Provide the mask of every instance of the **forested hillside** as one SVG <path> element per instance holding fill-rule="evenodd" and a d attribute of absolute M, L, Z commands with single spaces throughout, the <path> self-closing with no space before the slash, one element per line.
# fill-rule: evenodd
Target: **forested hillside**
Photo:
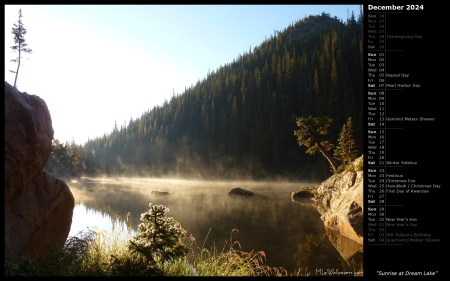
<path fill-rule="evenodd" d="M 353 15 L 344 22 L 324 14 L 306 17 L 281 31 L 277 31 L 258 46 L 245 52 L 234 60 L 209 73 L 179 95 L 173 97 L 160 106 L 154 106 L 135 120 L 130 120 L 120 125 L 116 123 L 111 133 L 91 140 L 81 147 L 80 168 L 83 173 L 93 175 L 97 173 L 108 174 L 159 176 L 242 178 L 248 177 L 258 179 L 284 176 L 294 179 L 316 180 L 326 178 L 331 172 L 325 158 L 319 155 L 309 155 L 305 153 L 306 148 L 298 145 L 294 132 L 296 128 L 295 118 L 303 116 L 326 116 L 332 119 L 333 123 L 326 137 L 329 141 L 336 144 L 341 130 L 348 118 L 352 117 L 356 142 L 362 154 L 363 110 L 363 52 L 362 47 L 363 33 L 362 18 L 355 19 Z M 128 98 L 125 92 L 123 98 Z"/>

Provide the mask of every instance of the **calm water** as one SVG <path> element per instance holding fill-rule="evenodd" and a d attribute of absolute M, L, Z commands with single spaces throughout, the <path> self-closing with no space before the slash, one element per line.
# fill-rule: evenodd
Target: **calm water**
<path fill-rule="evenodd" d="M 83 178 L 78 181 L 67 182 L 76 200 L 70 237 L 76 235 L 80 230 L 97 228 L 110 230 L 115 228 L 127 231 L 128 226 L 137 231 L 141 213 L 149 211 L 149 203 L 156 205 L 163 205 L 170 210 L 166 214 L 181 223 L 181 226 L 196 238 L 196 246 L 210 248 L 214 245 L 220 252 L 226 240 L 229 240 L 233 229 L 238 229 L 233 234 L 233 241 L 239 241 L 243 251 L 264 251 L 267 258 L 265 265 L 283 267 L 290 272 L 298 268 L 295 256 L 300 244 L 307 241 L 306 235 L 310 234 L 316 237 L 326 237 L 325 229 L 319 213 L 314 207 L 292 202 L 290 196 L 292 191 L 297 191 L 301 185 L 309 185 L 302 183 L 294 183 L 241 181 L 231 182 L 157 179 L 149 178 Z M 338 264 L 339 255 L 328 239 L 321 239 L 326 245 L 317 249 L 317 255 L 326 255 L 333 264 Z M 232 197 L 227 194 L 233 187 L 239 187 L 255 192 L 255 197 Z M 150 191 L 165 191 L 170 193 L 166 196 L 153 196 Z M 125 220 L 128 213 L 128 221 Z"/>

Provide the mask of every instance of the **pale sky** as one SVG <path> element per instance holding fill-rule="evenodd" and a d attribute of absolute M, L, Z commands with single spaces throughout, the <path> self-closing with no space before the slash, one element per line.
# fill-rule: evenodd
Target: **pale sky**
<path fill-rule="evenodd" d="M 83 144 L 88 140 L 111 133 L 117 120 L 118 128 L 139 117 L 146 112 L 170 99 L 174 93 L 179 96 L 188 88 L 205 78 L 209 70 L 213 72 L 269 39 L 276 29 L 280 31 L 306 16 L 327 13 L 344 21 L 353 12 L 358 18 L 360 5 L 298 5 L 5 5 L 5 80 L 13 86 L 15 74 L 8 72 L 16 69 L 17 65 L 9 61 L 19 55 L 10 49 L 14 44 L 12 32 L 13 24 L 18 22 L 18 10 L 22 9 L 22 22 L 27 31 L 25 39 L 32 53 L 23 55 L 16 86 L 20 91 L 39 96 L 46 102 L 51 115 L 55 138 L 63 142 L 74 140 L 78 144 Z"/>

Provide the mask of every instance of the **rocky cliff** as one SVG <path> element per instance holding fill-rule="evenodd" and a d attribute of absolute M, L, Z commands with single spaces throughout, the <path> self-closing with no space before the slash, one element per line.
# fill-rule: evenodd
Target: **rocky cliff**
<path fill-rule="evenodd" d="M 67 184 L 52 175 L 43 169 L 50 155 L 53 136 L 52 120 L 46 104 L 40 97 L 20 92 L 5 81 L 5 212 L 5 258 L 12 258 L 20 256 L 38 258 L 56 246 L 64 245 L 70 231 L 74 206 L 74 198 Z"/>
<path fill-rule="evenodd" d="M 363 212 L 364 208 L 363 199 L 363 155 L 352 163 L 353 168 L 347 170 L 341 173 L 335 174 L 320 184 L 316 189 L 316 195 L 314 199 L 317 203 L 317 207 L 328 233 L 330 240 L 344 259 L 348 261 L 352 257 L 356 255 L 361 255 L 363 248 Z"/>

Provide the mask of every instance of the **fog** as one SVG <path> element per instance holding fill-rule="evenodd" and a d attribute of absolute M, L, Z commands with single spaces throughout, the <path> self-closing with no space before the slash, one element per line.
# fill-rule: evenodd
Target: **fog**
<path fill-rule="evenodd" d="M 149 203 L 156 205 L 163 205 L 169 209 L 165 216 L 172 217 L 179 222 L 184 229 L 196 239 L 196 247 L 200 248 L 204 245 L 208 250 L 214 245 L 220 252 L 225 241 L 229 239 L 233 229 L 238 229 L 233 235 L 233 241 L 239 241 L 243 251 L 264 251 L 267 257 L 266 264 L 273 266 L 282 266 L 289 270 L 295 269 L 296 265 L 294 256 L 299 244 L 306 242 L 306 234 L 321 235 L 325 234 L 324 226 L 319 214 L 315 207 L 300 204 L 292 201 L 290 197 L 292 191 L 298 191 L 301 186 L 315 186 L 317 183 L 287 182 L 232 181 L 206 181 L 175 179 L 141 178 L 128 178 L 124 177 L 108 178 L 91 178 L 83 177 L 78 181 L 67 182 L 75 198 L 76 208 L 85 208 L 85 214 L 97 212 L 103 216 L 110 217 L 112 222 L 117 218 L 121 218 L 122 222 L 136 230 L 140 220 L 140 215 L 149 210 Z M 236 186 L 253 192 L 255 195 L 251 197 L 229 196 L 228 192 Z M 152 191 L 169 192 L 164 196 L 152 195 Z M 74 225 L 80 228 L 79 218 L 74 217 Z M 86 224 L 93 221 L 85 218 Z M 128 214 L 128 221 L 124 220 Z"/>

